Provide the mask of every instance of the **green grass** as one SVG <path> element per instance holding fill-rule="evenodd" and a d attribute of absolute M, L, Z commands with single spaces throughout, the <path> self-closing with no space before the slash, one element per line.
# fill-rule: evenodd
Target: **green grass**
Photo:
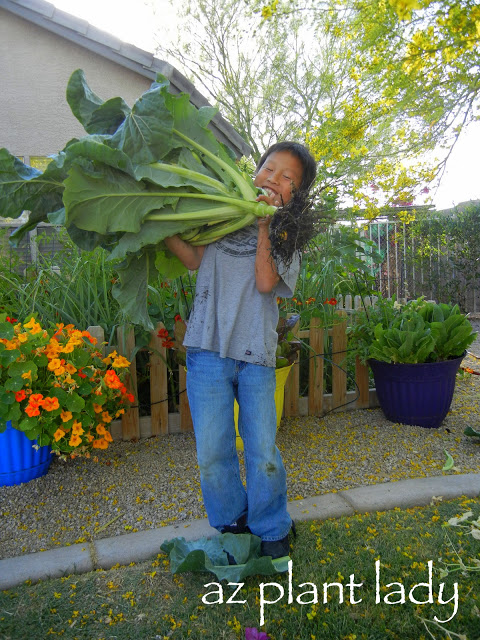
<path fill-rule="evenodd" d="M 480 517 L 480 500 L 462 498 L 444 503 L 440 499 L 427 507 L 374 513 L 298 524 L 298 536 L 292 549 L 291 600 L 288 574 L 249 577 L 234 598 L 246 602 L 239 604 L 225 602 L 233 593 L 233 587 L 217 585 L 215 575 L 206 573 L 171 575 L 167 557 L 162 554 L 146 563 L 46 581 L 33 585 L 26 584 L 0 594 L 0 640 L 62 637 L 94 640 L 115 638 L 119 640 L 200 638 L 233 640 L 244 639 L 246 626 L 260 629 L 262 597 L 265 620 L 264 630 L 272 640 L 383 640 L 387 639 L 416 640 L 435 638 L 461 638 L 480 640 L 480 542 L 470 534 L 472 526 L 442 526 L 452 517 L 473 511 L 472 520 Z M 433 604 L 414 604 L 408 597 L 413 586 L 428 581 L 429 560 L 433 568 Z M 456 583 L 458 590 L 458 609 L 454 616 L 454 603 L 439 603 L 439 589 L 442 582 L 444 602 L 454 596 Z M 323 600 L 324 583 L 342 583 L 344 599 L 340 601 L 340 586 L 329 587 L 327 602 Z M 421 601 L 428 599 L 428 587 L 420 586 L 412 594 Z M 376 603 L 376 561 L 379 565 L 379 599 Z M 405 603 L 392 604 L 399 601 L 402 588 L 405 592 Z M 446 624 L 435 623 L 434 616 L 441 620 L 452 619 Z M 285 595 L 274 604 L 265 603 L 280 598 L 282 587 Z M 313 604 L 315 588 L 318 593 L 318 604 Z M 278 584 L 263 587 L 262 582 Z M 445 578 L 440 573 L 447 566 Z M 351 594 L 357 603 L 350 603 Z M 223 603 L 218 602 L 223 591 Z"/>

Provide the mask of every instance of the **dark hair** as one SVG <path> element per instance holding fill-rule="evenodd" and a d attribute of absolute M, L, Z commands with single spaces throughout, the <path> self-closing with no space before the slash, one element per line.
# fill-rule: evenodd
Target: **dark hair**
<path fill-rule="evenodd" d="M 315 179 L 317 170 L 316 163 L 313 157 L 307 148 L 303 145 L 299 143 L 291 141 L 282 141 L 274 144 L 269 147 L 262 156 L 257 164 L 256 172 L 260 169 L 265 162 L 268 156 L 276 152 L 287 151 L 300 160 L 303 168 L 302 179 L 301 183 L 299 187 L 299 191 L 308 193 Z"/>

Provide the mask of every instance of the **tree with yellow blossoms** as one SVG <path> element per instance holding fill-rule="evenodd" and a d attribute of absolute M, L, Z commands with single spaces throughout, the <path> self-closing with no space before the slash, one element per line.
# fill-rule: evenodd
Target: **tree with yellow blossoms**
<path fill-rule="evenodd" d="M 442 143 L 449 145 L 473 113 L 466 91 L 459 91 L 472 74 L 472 66 L 460 77 L 461 60 L 477 54 L 471 48 L 476 11 L 466 11 L 463 1 L 459 14 L 454 1 L 430 2 L 426 0 L 341 0 L 337 2 L 317 0 L 271 1 L 251 0 L 241 3 L 231 0 L 184 0 L 178 46 L 158 49 L 162 56 L 175 62 L 208 96 L 251 146 L 254 160 L 274 141 L 289 138 L 308 143 L 318 163 L 318 185 L 321 196 L 334 207 L 349 205 L 353 213 L 360 211 L 371 220 L 399 203 L 416 201 L 441 170 L 441 164 L 422 162 L 422 156 Z M 462 55 L 454 53 L 460 42 Z M 460 100 L 453 100 L 457 90 Z"/>
<path fill-rule="evenodd" d="M 353 181 L 354 208 L 361 207 L 371 217 L 378 211 L 380 191 L 384 203 L 411 199 L 416 194 L 411 181 L 415 178 L 414 160 L 429 151 L 443 150 L 439 159 L 430 167 L 419 167 L 417 192 L 425 188 L 425 183 L 439 176 L 460 133 L 469 123 L 480 118 L 480 6 L 476 0 L 342 0 L 338 2 L 322 2 L 318 0 L 295 0 L 287 3 L 256 3 L 264 21 L 281 20 L 293 14 L 308 15 L 311 22 L 324 21 L 325 14 L 329 15 L 327 30 L 339 40 L 350 44 L 351 59 L 355 62 L 349 73 L 357 80 L 357 92 L 351 100 L 325 108 L 323 121 L 309 132 L 309 141 L 318 156 L 326 155 L 325 162 L 341 170 L 349 156 L 360 158 L 378 150 L 378 160 L 373 169 L 368 169 L 366 163 L 360 163 L 358 179 Z M 366 187 L 370 179 L 373 192 Z M 385 133 L 390 136 L 390 150 Z"/>

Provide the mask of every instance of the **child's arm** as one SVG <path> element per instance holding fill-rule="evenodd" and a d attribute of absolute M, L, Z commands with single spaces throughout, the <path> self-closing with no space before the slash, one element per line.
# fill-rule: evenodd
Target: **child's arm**
<path fill-rule="evenodd" d="M 257 290 L 261 293 L 270 293 L 280 279 L 276 266 L 271 254 L 271 245 L 269 235 L 269 227 L 272 217 L 268 216 L 265 218 L 259 218 L 257 222 L 258 224 L 258 232 L 257 249 L 255 263 L 255 278 Z"/>
<path fill-rule="evenodd" d="M 165 244 L 172 253 L 177 256 L 185 267 L 191 271 L 198 269 L 201 263 L 205 248 L 205 246 L 194 246 L 181 239 L 178 235 L 175 235 L 164 239 Z"/>

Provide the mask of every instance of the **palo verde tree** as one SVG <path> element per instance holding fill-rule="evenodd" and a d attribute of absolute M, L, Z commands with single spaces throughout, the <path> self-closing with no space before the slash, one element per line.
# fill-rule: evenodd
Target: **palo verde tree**
<path fill-rule="evenodd" d="M 471 121 L 480 117 L 478 96 L 480 88 L 480 6 L 476 0 L 342 0 L 327 2 L 319 0 L 294 0 L 284 3 L 274 0 L 270 3 L 255 2 L 264 21 L 272 22 L 293 15 L 309 15 L 311 21 L 325 23 L 325 14 L 329 15 L 328 29 L 339 39 L 350 43 L 354 64 L 351 72 L 357 80 L 357 91 L 354 101 L 326 111 L 323 123 L 312 132 L 311 143 L 319 149 L 328 148 L 328 141 L 333 140 L 337 146 L 342 137 L 337 135 L 343 129 L 348 140 L 351 128 L 357 138 L 357 143 L 349 152 L 367 155 L 368 139 L 379 151 L 379 161 L 371 175 L 373 188 L 380 193 L 397 185 L 394 201 L 412 201 L 415 194 L 402 169 L 392 183 L 392 160 L 396 157 L 411 166 L 415 159 L 435 149 L 443 150 L 439 158 L 432 162 L 432 171 L 423 173 L 424 180 L 428 181 L 440 176 L 450 153 L 462 129 Z M 365 188 L 367 181 L 357 182 L 356 199 L 373 215 L 378 204 L 378 196 L 369 194 Z M 388 145 L 380 149 L 378 135 L 386 132 L 390 135 L 391 150 L 380 159 Z M 330 146 L 329 155 L 334 158 L 338 149 Z M 340 147 L 340 153 L 345 157 L 348 150 Z M 420 180 L 416 192 L 423 188 Z"/>
<path fill-rule="evenodd" d="M 168 59 L 173 59 L 186 73 L 211 99 L 252 148 L 254 160 L 258 160 L 264 150 L 274 142 L 288 137 L 303 140 L 316 121 L 319 109 L 335 92 L 334 79 L 346 74 L 338 53 L 334 51 L 338 43 L 325 32 L 320 43 L 313 30 L 308 28 L 301 16 L 268 25 L 259 25 L 257 16 L 236 0 L 186 0 L 179 8 L 178 42 L 172 46 L 158 45 L 158 52 Z"/>
<path fill-rule="evenodd" d="M 247 3 L 240 4 L 232 0 L 188 0 L 183 6 L 178 45 L 158 48 L 166 59 L 173 59 L 212 100 L 251 146 L 255 160 L 273 141 L 289 138 L 307 142 L 318 162 L 318 184 L 324 198 L 336 202 L 354 202 L 353 211 L 362 207 L 372 219 L 384 208 L 395 202 L 412 200 L 416 185 L 425 185 L 433 176 L 428 166 L 418 164 L 402 165 L 399 145 L 401 122 L 391 117 L 392 104 L 371 81 L 367 84 L 359 69 L 359 55 L 353 35 L 342 28 L 335 14 L 328 10 L 316 12 L 313 24 L 309 12 L 283 12 L 282 20 L 260 20 Z"/>

